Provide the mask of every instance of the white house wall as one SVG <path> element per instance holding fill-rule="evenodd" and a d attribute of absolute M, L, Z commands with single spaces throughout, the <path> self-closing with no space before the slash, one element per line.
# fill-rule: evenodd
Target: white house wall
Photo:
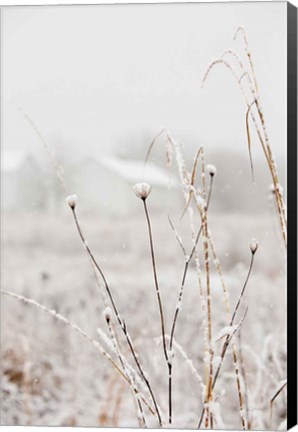
<path fill-rule="evenodd" d="M 79 164 L 72 172 L 71 184 L 73 193 L 78 194 L 81 208 L 82 211 L 100 211 L 107 215 L 128 215 L 139 210 L 140 206 L 140 202 L 135 195 L 133 191 L 134 182 L 121 177 L 104 166 L 90 160 L 90 161 Z M 150 198 L 150 205 L 153 209 L 164 205 L 166 208 L 174 208 L 181 199 L 179 190 L 169 190 L 167 187 L 153 186 Z"/>

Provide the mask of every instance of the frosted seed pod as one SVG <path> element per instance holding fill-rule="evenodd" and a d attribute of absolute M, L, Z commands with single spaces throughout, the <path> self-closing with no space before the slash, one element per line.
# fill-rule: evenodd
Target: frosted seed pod
<path fill-rule="evenodd" d="M 73 195 L 70 195 L 66 197 L 66 201 L 70 208 L 73 209 L 76 207 L 78 200 L 78 196 L 75 194 L 71 194 Z"/>
<path fill-rule="evenodd" d="M 256 251 L 257 251 L 259 244 L 257 240 L 256 239 L 252 239 L 249 244 L 249 247 L 253 255 Z"/>
<path fill-rule="evenodd" d="M 209 175 L 213 177 L 216 174 L 217 170 L 215 166 L 210 164 L 209 163 L 206 167 L 206 171 L 210 174 Z"/>
<path fill-rule="evenodd" d="M 109 323 L 111 319 L 112 313 L 112 311 L 110 307 L 106 307 L 103 313 L 105 320 Z"/>
<path fill-rule="evenodd" d="M 151 187 L 149 184 L 145 183 L 138 183 L 133 186 L 134 193 L 135 191 L 136 196 L 143 200 L 146 200 L 151 191 Z"/>

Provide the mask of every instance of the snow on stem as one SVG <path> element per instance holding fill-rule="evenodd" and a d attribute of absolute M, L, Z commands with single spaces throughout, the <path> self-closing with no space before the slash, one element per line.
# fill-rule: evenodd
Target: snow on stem
<path fill-rule="evenodd" d="M 146 201 L 147 196 L 146 198 L 142 198 L 143 201 L 148 230 L 150 247 L 151 258 L 153 271 L 154 281 L 156 294 L 158 305 L 160 318 L 161 330 L 163 345 L 163 351 L 164 355 L 168 368 L 168 373 L 170 377 L 171 375 L 172 365 L 168 355 L 166 343 L 165 333 L 165 324 L 163 308 L 158 280 L 154 248 L 153 239 L 152 228 L 150 218 Z M 170 425 L 172 422 L 172 401 L 169 394 L 169 412 L 168 419 Z"/>
<path fill-rule="evenodd" d="M 46 313 L 70 328 L 79 334 L 91 343 L 108 361 L 121 376 L 129 383 L 127 376 L 123 372 L 107 351 L 103 347 L 99 342 L 95 340 L 91 337 L 83 330 L 77 325 L 72 322 L 64 316 L 54 310 L 52 310 L 36 301 L 33 299 L 17 294 L 13 292 L 1 289 L 1 294 L 14 298 L 26 304 L 33 306 L 38 309 Z M 142 400 L 148 407 L 153 414 L 154 412 L 150 406 L 150 405 L 142 395 Z"/>
<path fill-rule="evenodd" d="M 129 383 L 134 399 L 136 403 L 137 410 L 137 414 L 141 425 L 145 428 L 147 428 L 146 420 L 138 390 L 136 386 L 134 381 L 134 377 L 131 375 L 127 360 L 121 351 L 121 349 L 117 340 L 116 335 L 113 328 L 111 320 L 111 311 L 107 307 L 104 312 L 104 316 L 110 335 L 111 340 L 116 353 L 120 363 Z"/>
<path fill-rule="evenodd" d="M 150 383 L 144 371 L 142 366 L 136 353 L 131 339 L 129 335 L 125 321 L 121 317 L 116 306 L 113 296 L 106 278 L 102 270 L 94 256 L 85 238 L 81 228 L 79 222 L 75 208 L 69 207 L 71 208 L 77 230 L 80 238 L 86 250 L 86 251 L 102 279 L 108 296 L 110 301 L 118 323 L 125 336 L 128 346 L 133 356 L 134 360 L 141 375 L 147 387 L 154 405 L 159 424 L 162 428 L 162 421 L 160 411 L 154 394 Z"/>

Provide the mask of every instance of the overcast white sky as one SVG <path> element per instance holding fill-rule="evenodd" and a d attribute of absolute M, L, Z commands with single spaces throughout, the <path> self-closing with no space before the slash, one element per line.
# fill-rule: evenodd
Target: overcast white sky
<path fill-rule="evenodd" d="M 30 115 L 48 140 L 59 152 L 59 144 L 67 147 L 68 151 L 80 149 L 86 152 L 107 152 L 130 141 L 136 142 L 145 136 L 153 137 L 162 127 L 166 127 L 187 145 L 196 147 L 200 144 L 211 150 L 226 148 L 247 150 L 245 126 L 245 107 L 239 89 L 229 72 L 221 66 L 214 70 L 205 88 L 200 88 L 201 80 L 209 62 L 227 49 L 234 48 L 241 52 L 244 44 L 232 41 L 234 32 L 239 25 L 243 25 L 247 32 L 259 81 L 261 97 L 274 152 L 279 156 L 285 153 L 286 81 L 286 2 L 257 3 L 236 3 L 93 6 L 23 7 L 4 8 L 2 12 L 2 115 L 3 121 L 2 142 L 4 151 L 21 149 L 39 151 L 40 145 L 31 128 L 14 106 L 19 105 Z M 255 158 L 261 154 L 259 150 L 254 150 Z"/>

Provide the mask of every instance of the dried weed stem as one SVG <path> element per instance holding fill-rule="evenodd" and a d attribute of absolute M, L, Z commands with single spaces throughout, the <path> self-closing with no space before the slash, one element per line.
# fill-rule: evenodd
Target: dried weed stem
<path fill-rule="evenodd" d="M 161 328 L 162 339 L 164 356 L 167 364 L 168 370 L 168 376 L 171 377 L 172 369 L 172 364 L 167 351 L 165 332 L 165 324 L 163 308 L 158 280 L 154 248 L 153 239 L 152 228 L 147 204 L 146 199 L 143 199 L 144 208 L 148 229 L 150 248 L 154 280 L 156 295 L 158 303 L 159 312 Z M 170 425 L 172 422 L 172 398 L 169 392 L 169 414 L 168 419 Z"/>
<path fill-rule="evenodd" d="M 139 360 L 138 356 L 135 350 L 131 339 L 129 335 L 125 321 L 121 317 L 119 313 L 112 295 L 110 288 L 103 272 L 90 249 L 81 229 L 76 212 L 75 208 L 71 208 L 75 223 L 81 240 L 88 254 L 99 273 L 103 281 L 106 291 L 111 303 L 114 312 L 118 323 L 123 332 L 128 345 L 140 374 L 146 385 L 150 394 L 158 419 L 160 427 L 162 427 L 162 421 L 160 411 L 154 394 L 150 383 Z"/>
<path fill-rule="evenodd" d="M 263 112 L 261 105 L 256 75 L 252 58 L 248 43 L 247 37 L 245 31 L 242 27 L 239 27 L 236 32 L 234 38 L 235 40 L 239 33 L 242 33 L 244 42 L 245 54 L 248 59 L 251 71 L 252 79 L 249 71 L 246 70 L 239 56 L 231 50 L 225 51 L 221 57 L 210 64 L 203 78 L 202 85 L 204 84 L 210 72 L 215 65 L 222 64 L 227 67 L 234 77 L 239 86 L 247 106 L 246 121 L 247 133 L 251 166 L 252 168 L 252 163 L 250 149 L 250 140 L 248 120 L 248 114 L 252 118 L 260 143 L 262 147 L 273 182 L 278 214 L 284 243 L 287 247 L 287 222 L 285 206 L 282 195 L 275 162 L 273 156 Z M 233 66 L 223 58 L 228 54 L 232 55 L 236 59 L 237 63 L 241 70 L 241 76 L 239 78 Z M 250 94 L 248 97 L 243 86 L 243 78 L 246 78 L 250 90 Z M 256 109 L 257 119 L 252 109 L 252 105 L 255 105 Z M 253 100 L 251 103 L 249 99 L 252 95 Z M 258 120 L 261 126 L 259 128 Z"/>

